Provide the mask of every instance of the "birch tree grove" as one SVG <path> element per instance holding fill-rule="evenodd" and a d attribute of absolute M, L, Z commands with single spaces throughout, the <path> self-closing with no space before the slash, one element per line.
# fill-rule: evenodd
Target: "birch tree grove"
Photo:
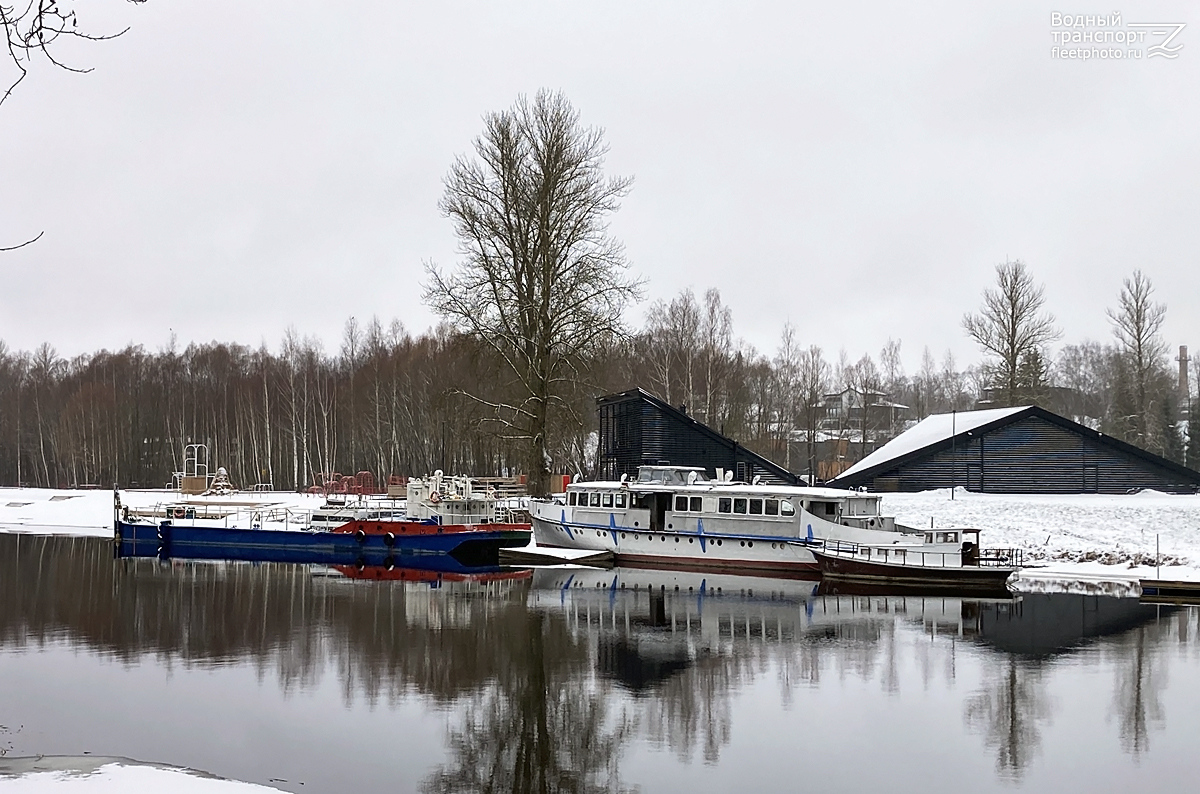
<path fill-rule="evenodd" d="M 531 493 L 542 494 L 548 485 L 549 466 L 547 430 L 554 412 L 569 408 L 567 396 L 581 380 L 588 361 L 623 332 L 623 306 L 641 296 L 641 283 L 629 276 L 621 244 L 609 236 L 606 221 L 631 186 L 630 178 L 604 176 L 603 165 L 607 150 L 601 129 L 582 127 L 578 113 L 563 94 L 541 90 L 531 101 L 521 97 L 511 109 L 486 115 L 483 134 L 474 141 L 475 158 L 458 157 L 447 177 L 441 209 L 454 225 L 463 259 L 448 273 L 430 264 L 425 298 L 430 307 L 460 331 L 490 347 L 504 363 L 511 387 L 508 400 L 484 397 L 480 387 L 469 387 L 462 392 L 491 411 L 489 419 L 503 427 L 502 435 L 524 442 Z"/>

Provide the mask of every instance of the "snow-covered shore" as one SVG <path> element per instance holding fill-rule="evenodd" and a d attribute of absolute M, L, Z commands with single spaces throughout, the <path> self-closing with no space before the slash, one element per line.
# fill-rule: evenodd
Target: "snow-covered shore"
<path fill-rule="evenodd" d="M 952 496 L 949 489 L 909 494 L 888 494 L 883 499 L 884 512 L 895 515 L 899 523 L 913 527 L 946 526 L 972 527 L 982 529 L 981 542 L 986 547 L 1020 548 L 1025 554 L 1025 561 L 1046 566 L 1023 574 L 1026 580 L 1062 575 L 1084 579 L 1132 579 L 1157 575 L 1173 579 L 1200 579 L 1200 495 L 1177 495 L 1149 492 L 1127 495 L 1078 494 L 1057 496 L 978 494 L 959 489 Z M 1156 559 L 1161 559 L 1161 571 L 1155 568 Z"/>
<path fill-rule="evenodd" d="M 984 546 L 1021 548 L 1027 561 L 1046 566 L 1025 573 L 1024 579 L 1061 577 L 1094 580 L 1122 581 L 1160 574 L 1163 578 L 1200 579 L 1200 495 L 1174 495 L 1150 492 L 1128 495 L 1074 495 L 1052 496 L 979 494 L 957 489 L 952 500 L 950 490 L 884 496 L 884 511 L 906 526 L 974 527 L 983 530 L 982 539 Z M 108 491 L 84 491 L 0 488 L 0 532 L 110 536 L 112 529 L 112 493 Z M 289 493 L 242 493 L 207 499 L 280 505 L 300 515 L 320 505 L 322 497 Z M 121 491 L 122 504 L 145 509 L 177 500 L 178 494 L 162 491 Z M 1162 569 L 1156 572 L 1155 559 L 1162 559 Z"/>
<path fill-rule="evenodd" d="M 60 534 L 111 537 L 113 529 L 113 493 L 108 490 L 73 490 L 0 488 L 0 531 L 39 534 Z M 298 514 L 306 514 L 323 503 L 323 497 L 306 494 L 279 492 L 238 492 L 224 496 L 205 496 L 203 501 L 216 505 L 257 505 L 286 508 Z M 178 492 L 159 490 L 129 490 L 120 492 L 121 502 L 133 508 L 146 509 L 182 501 Z M 248 516 L 255 508 L 247 506 L 240 509 Z"/>
<path fill-rule="evenodd" d="M 280 789 L 248 783 L 217 778 L 191 770 L 155 765 L 142 764 L 128 759 L 80 757 L 40 757 L 0 759 L 0 792 L 16 794 L 27 792 L 83 792 L 87 794 L 138 794 L 142 792 L 170 792 L 182 794 L 266 794 Z"/>

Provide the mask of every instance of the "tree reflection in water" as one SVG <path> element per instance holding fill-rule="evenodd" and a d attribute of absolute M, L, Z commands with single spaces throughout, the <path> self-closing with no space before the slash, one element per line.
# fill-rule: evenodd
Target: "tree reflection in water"
<path fill-rule="evenodd" d="M 398 703 L 418 694 L 448 714 L 447 759 L 422 778 L 424 792 L 621 792 L 623 755 L 634 742 L 668 748 L 680 761 L 718 764 L 736 729 L 755 736 L 754 725 L 735 724 L 735 698 L 754 680 L 775 674 L 784 709 L 794 694 L 859 680 L 866 697 L 891 697 L 909 687 L 956 689 L 958 655 L 971 673 L 980 668 L 987 683 L 963 704 L 965 724 L 982 736 L 1001 778 L 1020 779 L 1038 754 L 1052 708 L 1048 693 L 1058 657 L 1092 665 L 1102 656 L 1116 670 L 1110 718 L 1122 747 L 1136 758 L 1149 752 L 1151 734 L 1165 726 L 1163 696 L 1170 659 L 1200 657 L 1192 610 L 1170 620 L 1132 599 L 1036 596 L 1015 604 L 914 596 L 815 595 L 811 583 L 655 572 L 537 572 L 545 581 L 439 582 L 433 586 L 388 582 L 355 583 L 303 566 L 113 560 L 111 543 L 96 539 L 0 536 L 0 650 L 66 643 L 132 664 L 153 655 L 163 667 L 248 665 L 265 678 L 273 673 L 285 697 L 315 688 L 323 676 L 336 675 L 345 702 Z M 412 759 L 423 775 L 434 759 Z M 1094 643 L 1093 652 L 1077 654 L 1080 643 Z M 780 703 L 755 702 L 754 708 L 775 709 Z"/>
<path fill-rule="evenodd" d="M 603 682 L 580 680 L 581 661 L 586 661 L 584 650 L 571 635 L 562 616 L 527 611 L 525 620 L 511 624 L 505 640 L 508 657 L 497 678 L 469 697 L 465 709 L 453 718 L 463 726 L 450 729 L 448 739 L 451 760 L 434 771 L 422 785 L 422 791 L 433 793 L 468 792 L 525 794 L 623 792 L 619 772 L 619 758 L 634 729 L 625 712 L 613 712 L 610 687 Z"/>
<path fill-rule="evenodd" d="M 1166 671 L 1160 669 L 1151 646 L 1160 643 L 1173 626 L 1163 622 L 1136 628 L 1117 638 L 1115 666 L 1116 672 L 1115 688 L 1112 707 L 1117 716 L 1118 734 L 1122 749 L 1136 757 L 1148 752 L 1150 745 L 1150 728 L 1161 730 L 1165 725 L 1164 712 L 1161 694 L 1167 683 Z M 1185 612 L 1180 614 L 1185 620 L 1189 615 Z"/>

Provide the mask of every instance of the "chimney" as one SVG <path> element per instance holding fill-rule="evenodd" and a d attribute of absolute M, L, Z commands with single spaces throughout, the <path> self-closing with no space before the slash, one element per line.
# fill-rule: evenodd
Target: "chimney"
<path fill-rule="evenodd" d="M 1188 354 L 1186 345 L 1181 345 L 1179 349 L 1179 356 L 1177 360 L 1179 364 L 1178 390 L 1179 416 L 1180 421 L 1189 419 L 1190 409 L 1190 393 L 1188 377 Z"/>

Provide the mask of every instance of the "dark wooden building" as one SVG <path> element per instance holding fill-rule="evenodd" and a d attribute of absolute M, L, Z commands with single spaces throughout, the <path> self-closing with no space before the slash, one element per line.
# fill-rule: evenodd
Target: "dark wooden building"
<path fill-rule="evenodd" d="M 828 484 L 838 487 L 865 487 L 878 491 L 917 491 L 958 486 L 979 492 L 1046 494 L 1092 493 L 1121 494 L 1148 488 L 1177 494 L 1200 492 L 1200 473 L 1147 451 L 1111 437 L 1036 406 L 961 412 L 930 416 L 842 473 Z"/>
<path fill-rule="evenodd" d="M 718 468 L 734 473 L 735 479 L 750 482 L 757 476 L 764 482 L 780 484 L 797 484 L 798 477 L 782 467 L 742 446 L 659 399 L 640 389 L 598 398 L 599 440 L 597 454 L 598 478 L 616 480 L 624 473 L 634 479 L 640 465 L 665 464 L 702 467 L 712 476 Z"/>

